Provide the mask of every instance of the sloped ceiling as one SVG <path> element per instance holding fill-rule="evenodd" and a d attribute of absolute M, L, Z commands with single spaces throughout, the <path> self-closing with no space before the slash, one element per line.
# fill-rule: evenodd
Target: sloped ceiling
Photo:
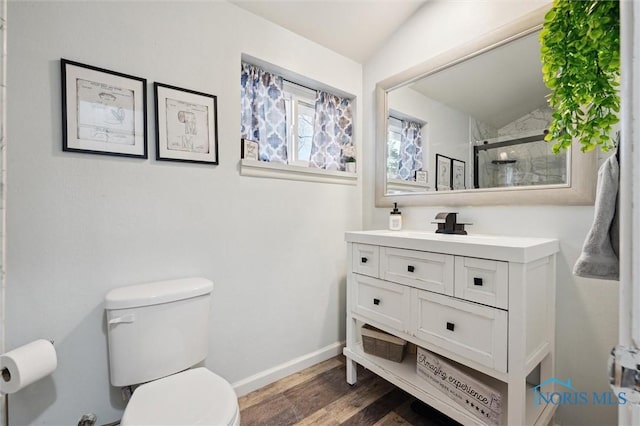
<path fill-rule="evenodd" d="M 360 63 L 365 63 L 382 44 L 418 9 L 424 4 L 426 0 L 297 0 L 228 0 L 232 3 L 242 8 Z"/>
<path fill-rule="evenodd" d="M 546 105 L 546 96 L 549 92 L 542 79 L 538 33 L 534 33 L 422 79 L 413 84 L 411 88 L 429 98 L 445 104 L 452 108 L 466 113 L 496 128 L 500 128 L 530 112 Z"/>

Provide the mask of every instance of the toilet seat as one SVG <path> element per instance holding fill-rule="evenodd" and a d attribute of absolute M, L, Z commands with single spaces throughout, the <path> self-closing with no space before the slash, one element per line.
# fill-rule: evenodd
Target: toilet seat
<path fill-rule="evenodd" d="M 239 425 L 239 411 L 236 394 L 229 383 L 209 370 L 203 367 L 192 369 L 139 386 L 133 394 L 126 408 L 121 421 L 121 426 L 166 425 L 205 425 L 226 426 Z"/>

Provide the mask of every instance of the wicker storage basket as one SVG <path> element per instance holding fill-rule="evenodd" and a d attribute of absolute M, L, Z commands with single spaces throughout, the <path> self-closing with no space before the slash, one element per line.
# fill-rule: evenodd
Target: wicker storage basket
<path fill-rule="evenodd" d="M 363 346 L 365 353 L 371 354 L 377 356 L 400 363 L 404 358 L 406 343 L 406 341 L 382 331 L 368 324 L 362 326 L 362 333 Z"/>

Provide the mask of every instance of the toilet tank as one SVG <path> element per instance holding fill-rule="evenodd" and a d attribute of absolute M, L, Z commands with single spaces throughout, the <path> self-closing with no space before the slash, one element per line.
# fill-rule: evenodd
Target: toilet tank
<path fill-rule="evenodd" d="M 105 301 L 111 385 L 119 387 L 148 382 L 189 368 L 205 359 L 208 347 L 210 296 L 214 284 L 205 278 L 186 278 L 134 285 L 113 289 L 106 296 Z"/>

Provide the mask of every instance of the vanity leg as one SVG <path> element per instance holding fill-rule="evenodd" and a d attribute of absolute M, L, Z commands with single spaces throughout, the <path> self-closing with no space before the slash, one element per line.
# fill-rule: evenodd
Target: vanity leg
<path fill-rule="evenodd" d="M 354 385 L 357 381 L 357 363 L 348 358 L 346 360 L 346 380 L 349 385 Z"/>
<path fill-rule="evenodd" d="M 526 390 L 524 377 L 516 380 L 510 380 L 507 393 L 508 393 L 508 404 L 507 425 L 526 425 L 526 411 L 529 407 L 526 406 Z"/>
<path fill-rule="evenodd" d="M 352 275 L 347 273 L 346 299 L 347 305 L 346 334 L 346 348 L 352 350 L 356 347 L 358 338 L 357 327 L 357 321 L 349 315 L 352 311 L 353 301 L 351 290 L 355 284 L 352 280 Z M 357 380 L 357 363 L 346 356 L 346 380 L 349 385 L 354 385 Z M 347 264 L 352 266 L 352 260 L 353 244 L 348 242 L 347 247 Z"/>

